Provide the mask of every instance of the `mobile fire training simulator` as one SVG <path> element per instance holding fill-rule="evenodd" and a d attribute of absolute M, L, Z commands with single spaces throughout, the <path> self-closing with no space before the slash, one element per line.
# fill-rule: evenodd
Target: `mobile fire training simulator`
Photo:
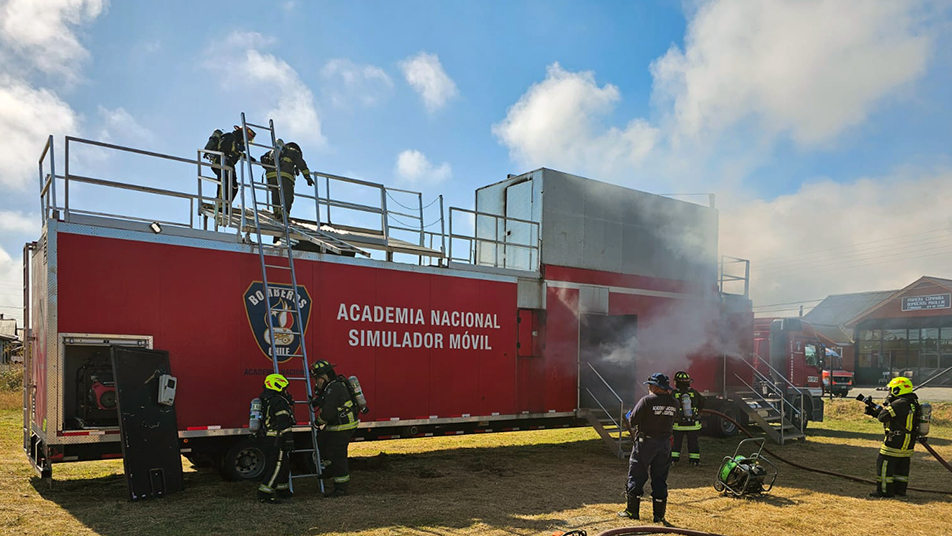
<path fill-rule="evenodd" d="M 641 379 L 656 370 L 688 370 L 710 407 L 745 423 L 750 419 L 774 431 L 774 440 L 789 439 L 804 407 L 823 408 L 809 393 L 760 371 L 752 364 L 753 316 L 747 294 L 749 265 L 740 259 L 717 259 L 717 209 L 546 169 L 538 169 L 477 189 L 474 210 L 424 203 L 421 194 L 328 173 L 313 173 L 313 193 L 297 193 L 296 216 L 288 226 L 294 249 L 302 327 L 291 326 L 294 315 L 274 315 L 275 337 L 269 335 L 267 313 L 295 296 L 286 281 L 269 279 L 270 295 L 265 296 L 258 253 L 259 243 L 248 230 L 256 209 L 244 202 L 250 181 L 241 165 L 236 201 L 223 217 L 216 217 L 216 181 L 202 157 L 186 158 L 72 137 L 59 147 L 50 136 L 38 160 L 42 224 L 41 237 L 24 247 L 24 318 L 28 331 L 24 381 L 23 448 L 40 476 L 51 477 L 53 463 L 121 457 L 112 378 L 105 357 L 115 345 L 167 350 L 177 384 L 176 412 L 181 453 L 195 463 L 217 466 L 228 479 L 253 479 L 262 472 L 263 458 L 248 429 L 248 409 L 266 374 L 273 372 L 271 338 L 278 355 L 295 356 L 301 341 L 293 332 L 304 327 L 307 355 L 335 363 L 343 373 L 359 377 L 370 407 L 354 439 L 363 440 L 593 425 L 616 455 L 623 452 L 622 415 L 640 396 Z M 133 163 L 129 170 L 164 169 L 161 182 L 85 176 L 72 155 L 91 148 Z M 305 408 L 298 406 L 294 433 L 301 446 L 309 443 L 310 428 Z M 715 416 L 703 423 L 713 433 L 736 434 L 735 424 Z M 278 363 L 283 375 L 303 375 L 291 357 Z M 292 382 L 293 398 L 305 400 L 301 382 Z M 55 168 L 54 148 L 63 152 L 63 171 Z"/>

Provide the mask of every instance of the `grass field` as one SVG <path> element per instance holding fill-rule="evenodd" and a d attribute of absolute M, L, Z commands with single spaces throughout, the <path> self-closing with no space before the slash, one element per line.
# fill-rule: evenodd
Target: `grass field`
<path fill-rule="evenodd" d="M 125 535 L 306 535 L 328 534 L 397 535 L 468 534 L 546 535 L 581 527 L 591 536 L 606 529 L 635 525 L 614 516 L 621 506 L 627 464 L 612 457 L 593 431 L 584 428 L 358 443 L 352 445 L 352 495 L 338 499 L 322 499 L 311 482 L 300 485 L 293 501 L 275 506 L 255 503 L 253 483 L 224 483 L 216 473 L 185 468 L 186 491 L 157 501 L 138 503 L 127 502 L 121 460 L 55 465 L 53 488 L 36 479 L 22 452 L 18 395 L 0 399 L 6 409 L 0 411 L 0 534 Z M 850 536 L 952 534 L 952 496 L 912 492 L 903 500 L 867 500 L 872 486 L 798 470 L 780 463 L 776 489 L 762 498 L 734 499 L 718 495 L 711 485 L 720 457 L 732 453 L 737 441 L 702 438 L 702 468 L 676 467 L 671 471 L 668 520 L 676 526 L 728 535 L 823 534 Z M 862 414 L 859 402 L 835 401 L 825 423 L 813 423 L 809 442 L 771 448 L 797 462 L 863 477 L 871 478 L 882 427 Z M 952 475 L 918 447 L 911 473 L 911 486 L 952 491 Z M 931 444 L 948 460 L 952 460 L 952 404 L 937 406 Z"/>

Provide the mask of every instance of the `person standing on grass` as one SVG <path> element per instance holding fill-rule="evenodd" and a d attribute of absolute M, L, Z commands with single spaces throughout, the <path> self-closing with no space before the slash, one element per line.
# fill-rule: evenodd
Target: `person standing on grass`
<path fill-rule="evenodd" d="M 360 422 L 357 416 L 358 409 L 353 400 L 346 384 L 348 378 L 335 374 L 334 365 L 325 360 L 319 360 L 311 366 L 311 375 L 315 381 L 315 395 L 311 401 L 316 414 L 314 425 L 319 428 L 318 441 L 324 467 L 321 473 L 327 484 L 333 482 L 333 491 L 327 492 L 325 497 L 339 497 L 347 494 L 350 480 L 348 461 L 348 451 L 349 443 Z"/>
<path fill-rule="evenodd" d="M 913 391 L 912 381 L 905 377 L 896 377 L 886 385 L 889 392 L 883 405 L 879 407 L 867 406 L 865 411 L 867 415 L 875 417 L 884 424 L 885 436 L 877 459 L 876 490 L 870 493 L 870 497 L 882 497 L 905 496 L 908 484 L 911 458 L 918 438 L 921 408 L 917 395 Z"/>
<path fill-rule="evenodd" d="M 668 523 L 665 519 L 667 497 L 668 493 L 666 481 L 671 463 L 671 442 L 673 425 L 677 415 L 678 405 L 672 396 L 668 377 L 661 373 L 654 373 L 644 384 L 648 385 L 650 393 L 641 399 L 626 416 L 633 439 L 633 445 L 630 457 L 626 493 L 627 504 L 626 509 L 618 513 L 619 517 L 640 519 L 640 499 L 649 476 L 651 481 L 653 504 L 653 522 Z"/>
<path fill-rule="evenodd" d="M 685 437 L 687 440 L 690 464 L 695 467 L 700 466 L 700 453 L 699 434 L 701 427 L 701 423 L 699 419 L 699 414 L 704 408 L 704 397 L 696 390 L 690 386 L 692 379 L 686 371 L 679 371 L 674 375 L 676 391 L 672 394 L 678 403 L 678 417 L 673 428 L 673 446 L 671 454 L 671 463 L 677 463 L 680 458 L 680 453 Z"/>
<path fill-rule="evenodd" d="M 294 447 L 292 428 L 294 423 L 293 410 L 293 399 L 287 390 L 289 381 L 282 374 L 270 374 L 265 379 L 263 392 L 259 397 L 262 402 L 262 411 L 264 418 L 266 464 L 262 480 L 257 491 L 258 501 L 265 503 L 274 503 L 281 499 L 289 499 L 292 495 L 290 488 L 290 455 Z"/>

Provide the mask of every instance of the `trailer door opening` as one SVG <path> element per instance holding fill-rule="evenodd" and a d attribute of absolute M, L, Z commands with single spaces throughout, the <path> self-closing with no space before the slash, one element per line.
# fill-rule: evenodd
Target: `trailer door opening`
<path fill-rule="evenodd" d="M 619 402 L 612 390 L 621 397 L 625 405 L 630 406 L 643 392 L 637 389 L 641 385 L 636 376 L 636 364 L 635 353 L 637 346 L 636 334 L 637 328 L 637 315 L 618 315 L 584 314 L 579 317 L 580 401 L 580 408 L 598 409 L 600 404 L 613 413 Z"/>

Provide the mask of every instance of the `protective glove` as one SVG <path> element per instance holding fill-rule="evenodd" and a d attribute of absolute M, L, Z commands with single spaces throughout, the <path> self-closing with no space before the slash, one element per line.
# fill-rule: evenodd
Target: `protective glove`
<path fill-rule="evenodd" d="M 874 407 L 867 405 L 865 409 L 864 413 L 872 417 L 878 417 L 878 411 Z"/>
<path fill-rule="evenodd" d="M 308 185 L 309 186 L 314 186 L 314 182 L 310 177 L 309 175 L 306 175 L 305 178 Z"/>

